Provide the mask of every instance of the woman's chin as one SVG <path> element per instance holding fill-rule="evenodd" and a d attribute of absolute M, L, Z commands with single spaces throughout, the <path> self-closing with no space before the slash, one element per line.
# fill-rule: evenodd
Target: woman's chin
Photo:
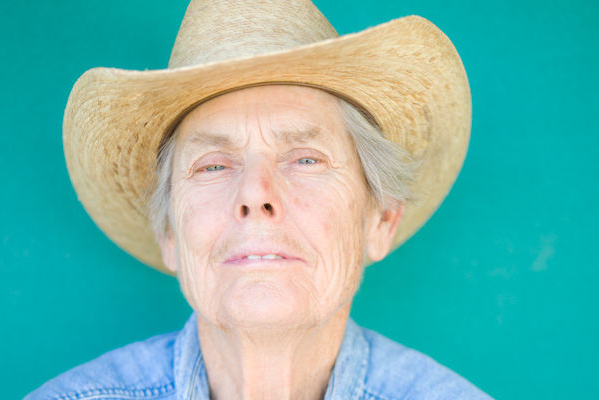
<path fill-rule="evenodd" d="M 306 323 L 309 316 L 308 296 L 297 293 L 297 288 L 285 288 L 270 282 L 257 282 L 237 289 L 223 300 L 221 322 L 232 327 L 238 327 L 244 329 L 267 329 L 290 328 Z"/>

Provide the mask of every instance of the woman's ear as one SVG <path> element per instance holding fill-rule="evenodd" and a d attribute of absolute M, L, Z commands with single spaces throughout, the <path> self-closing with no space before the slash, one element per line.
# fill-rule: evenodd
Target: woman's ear
<path fill-rule="evenodd" d="M 171 229 L 167 227 L 167 231 L 163 233 L 156 234 L 156 238 L 161 251 L 162 259 L 164 264 L 168 270 L 175 274 L 177 273 L 178 267 L 176 245 L 174 237 L 175 236 Z"/>
<path fill-rule="evenodd" d="M 384 258 L 388 253 L 393 241 L 397 228 L 399 222 L 403 214 L 405 207 L 403 203 L 397 203 L 385 208 L 378 206 L 373 207 L 369 223 L 366 240 L 366 246 L 367 256 L 373 261 L 378 261 Z"/>

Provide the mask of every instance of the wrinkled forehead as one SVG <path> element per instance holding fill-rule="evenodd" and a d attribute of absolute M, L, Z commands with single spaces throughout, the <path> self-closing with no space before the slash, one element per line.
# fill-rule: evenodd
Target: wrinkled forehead
<path fill-rule="evenodd" d="M 314 88 L 288 85 L 273 85 L 242 89 L 222 95 L 199 105 L 186 115 L 176 129 L 177 143 L 186 148 L 190 146 L 213 147 L 240 147 L 247 141 L 250 134 L 259 132 L 264 139 L 273 143 L 294 144 L 299 143 L 332 141 L 341 139 L 347 135 L 340 111 L 338 98 L 326 92 Z"/>

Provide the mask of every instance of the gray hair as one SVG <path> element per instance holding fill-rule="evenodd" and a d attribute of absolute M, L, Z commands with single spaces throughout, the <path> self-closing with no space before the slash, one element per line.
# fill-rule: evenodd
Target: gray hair
<path fill-rule="evenodd" d="M 419 165 L 408 152 L 399 145 L 385 138 L 379 127 L 372 123 L 353 105 L 338 97 L 342 119 L 353 142 L 360 160 L 369 191 L 378 204 L 385 208 L 414 200 L 408 186 L 414 179 L 416 170 Z M 177 129 L 173 134 L 163 142 L 158 150 L 156 162 L 157 179 L 156 186 L 149 199 L 148 208 L 153 230 L 157 234 L 165 234 L 169 226 L 169 207 L 171 188 L 171 179 L 174 151 L 177 139 Z"/>

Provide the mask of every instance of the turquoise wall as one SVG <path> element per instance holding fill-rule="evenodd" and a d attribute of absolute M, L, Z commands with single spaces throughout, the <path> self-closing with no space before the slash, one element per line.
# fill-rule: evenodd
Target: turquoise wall
<path fill-rule="evenodd" d="M 599 303 L 598 210 L 597 123 L 599 81 L 597 77 L 599 15 L 596 1 L 467 1 L 460 2 L 371 0 L 367 2 L 321 0 L 315 2 L 342 34 L 352 32 L 404 15 L 419 14 L 433 21 L 451 38 L 460 53 L 469 76 L 473 98 L 472 141 L 462 174 L 442 207 L 418 234 L 379 265 L 369 267 L 354 306 L 353 317 L 360 323 L 432 356 L 498 399 L 532 399 L 599 398 L 596 360 L 599 356 Z M 69 181 L 62 152 L 61 131 L 62 114 L 71 85 L 87 69 L 100 65 L 142 70 L 165 68 L 187 1 L 100 0 L 4 1 L 0 3 L 1 94 L 0 113 L 3 141 L 0 151 L 2 192 L 0 208 L 0 399 L 16 399 L 67 369 L 127 343 L 181 327 L 190 312 L 175 280 L 141 265 L 106 239 L 83 211 Z"/>

